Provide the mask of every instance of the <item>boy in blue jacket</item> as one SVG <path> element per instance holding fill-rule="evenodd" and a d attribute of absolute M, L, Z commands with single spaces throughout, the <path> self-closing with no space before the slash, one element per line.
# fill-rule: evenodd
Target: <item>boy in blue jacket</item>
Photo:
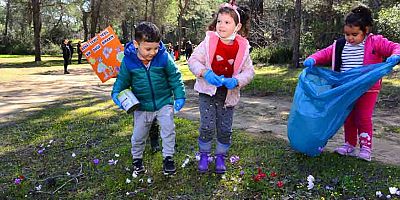
<path fill-rule="evenodd" d="M 180 72 L 161 41 L 161 35 L 159 30 L 153 23 L 147 22 L 141 22 L 135 30 L 135 40 L 127 44 L 125 50 L 125 56 L 121 64 L 119 73 L 113 87 L 112 94 L 112 98 L 116 105 L 122 107 L 117 97 L 120 92 L 129 87 L 140 102 L 140 107 L 134 111 L 134 123 L 133 134 L 131 138 L 132 147 L 131 151 L 133 159 L 133 173 L 138 174 L 145 172 L 143 164 L 143 153 L 149 130 L 154 119 L 156 118 L 161 128 L 160 132 L 162 140 L 163 170 L 164 175 L 173 174 L 177 171 L 173 159 L 176 135 L 174 121 L 174 108 L 177 112 L 185 105 L 185 91 Z"/>

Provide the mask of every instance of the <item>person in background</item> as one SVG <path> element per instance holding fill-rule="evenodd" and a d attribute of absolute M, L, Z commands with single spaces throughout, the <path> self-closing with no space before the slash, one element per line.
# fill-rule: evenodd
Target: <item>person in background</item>
<path fill-rule="evenodd" d="M 68 64 L 70 63 L 71 51 L 71 50 L 68 44 L 69 40 L 67 39 L 63 39 L 63 41 L 61 45 L 62 52 L 64 61 L 64 74 L 69 74 L 69 72 L 67 68 L 68 68 Z"/>
<path fill-rule="evenodd" d="M 74 51 L 74 49 L 72 45 L 72 41 L 68 41 L 68 44 L 67 44 L 70 50 L 69 64 L 72 64 L 72 59 Z"/>
<path fill-rule="evenodd" d="M 190 40 L 188 40 L 185 45 L 185 52 L 186 60 L 188 60 L 191 55 L 193 51 L 193 46 Z"/>
<path fill-rule="evenodd" d="M 81 49 L 81 41 L 78 41 L 77 47 L 78 59 L 78 64 L 82 64 L 81 59 L 82 61 L 82 55 L 83 53 Z"/>
<path fill-rule="evenodd" d="M 173 49 L 174 51 L 174 57 L 175 61 L 179 60 L 180 53 L 179 50 L 179 42 L 176 42 L 176 44 Z"/>

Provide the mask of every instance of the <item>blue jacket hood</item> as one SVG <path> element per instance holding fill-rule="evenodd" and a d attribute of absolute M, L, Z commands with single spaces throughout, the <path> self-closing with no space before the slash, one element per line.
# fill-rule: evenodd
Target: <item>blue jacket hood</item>
<path fill-rule="evenodd" d="M 124 60 L 126 67 L 130 70 L 136 67 L 140 66 L 142 65 L 138 64 L 143 62 L 138 58 L 138 52 L 133 43 L 129 42 L 126 46 L 124 52 L 125 55 Z M 155 56 L 153 58 L 151 62 L 151 65 L 164 66 L 166 66 L 169 59 L 168 54 L 165 47 L 164 48 L 164 44 L 160 41 L 159 46 L 159 50 Z"/>
<path fill-rule="evenodd" d="M 126 56 L 130 56 L 135 55 L 137 58 L 137 50 L 134 45 L 133 42 L 130 42 L 125 45 L 124 54 Z M 160 41 L 159 44 L 159 50 L 156 56 L 154 57 L 156 57 L 161 54 L 163 54 L 166 50 L 166 49 L 162 41 Z"/>

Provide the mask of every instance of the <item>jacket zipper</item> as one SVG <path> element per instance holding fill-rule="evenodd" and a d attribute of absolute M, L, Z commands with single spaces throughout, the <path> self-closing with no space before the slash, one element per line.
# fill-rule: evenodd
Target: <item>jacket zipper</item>
<path fill-rule="evenodd" d="M 152 97 L 152 99 L 154 110 L 157 110 L 155 99 L 154 91 L 152 86 L 152 82 L 150 76 L 150 71 L 149 73 L 150 67 L 149 65 L 148 69 L 142 62 L 142 64 L 145 69 L 147 76 L 150 86 L 151 93 Z"/>

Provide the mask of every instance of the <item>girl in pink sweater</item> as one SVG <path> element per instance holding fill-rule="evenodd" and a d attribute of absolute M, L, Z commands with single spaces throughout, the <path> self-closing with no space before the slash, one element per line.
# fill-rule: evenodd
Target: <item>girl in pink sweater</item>
<path fill-rule="evenodd" d="M 208 162 L 212 147 L 212 143 L 216 134 L 217 138 L 216 143 L 215 155 L 216 173 L 226 173 L 225 158 L 231 144 L 232 126 L 234 107 L 238 102 L 240 97 L 239 93 L 240 89 L 249 83 L 252 79 L 254 75 L 254 69 L 250 58 L 249 51 L 250 46 L 248 40 L 244 38 L 248 33 L 249 21 L 249 17 L 245 11 L 235 5 L 233 0 L 229 3 L 222 4 L 217 13 L 216 17 L 210 25 L 205 38 L 194 51 L 188 61 L 189 67 L 191 71 L 196 77 L 196 82 L 193 88 L 199 92 L 200 127 L 199 129 L 200 135 L 198 139 L 200 158 L 198 168 L 200 172 L 208 172 Z"/>
<path fill-rule="evenodd" d="M 374 64 L 382 62 L 384 57 L 387 57 L 386 62 L 400 63 L 400 44 L 392 42 L 380 35 L 374 35 L 370 32 L 372 28 L 373 22 L 371 10 L 363 5 L 361 5 L 351 10 L 347 15 L 345 20 L 344 31 L 345 37 L 338 40 L 328 47 L 315 53 L 304 61 L 304 66 L 309 67 L 316 65 L 322 65 L 331 64 L 334 71 L 343 72 L 353 68 L 365 65 Z M 344 126 L 345 143 L 341 146 L 335 149 L 335 152 L 342 155 L 356 156 L 361 159 L 371 162 L 372 139 L 373 131 L 372 116 L 379 92 L 381 88 L 381 80 L 374 85 L 356 101 L 353 109 L 345 121 Z M 358 155 L 355 154 L 355 148 L 357 144 L 357 137 L 360 145 L 360 150 Z"/>

